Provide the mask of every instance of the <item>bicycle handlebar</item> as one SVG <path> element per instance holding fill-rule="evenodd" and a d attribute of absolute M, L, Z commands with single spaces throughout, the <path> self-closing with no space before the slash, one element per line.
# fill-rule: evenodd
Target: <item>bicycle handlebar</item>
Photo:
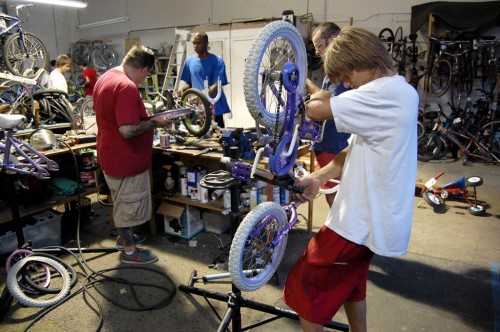
<path fill-rule="evenodd" d="M 204 81 L 204 88 L 203 92 L 206 96 L 209 102 L 213 105 L 220 99 L 222 90 L 221 89 L 222 86 L 220 78 L 218 78 L 217 85 L 218 86 L 217 91 L 217 95 L 213 98 L 210 97 L 209 93 L 208 80 L 208 76 Z"/>

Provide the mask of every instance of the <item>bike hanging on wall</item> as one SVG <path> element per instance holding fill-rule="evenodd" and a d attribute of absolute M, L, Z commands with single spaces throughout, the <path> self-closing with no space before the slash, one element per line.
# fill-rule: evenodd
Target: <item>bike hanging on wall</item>
<path fill-rule="evenodd" d="M 16 16 L 11 16 L 0 12 L 0 43 L 2 58 L 2 65 L 14 75 L 31 78 L 35 77 L 39 69 L 45 69 L 49 68 L 49 57 L 47 49 L 39 37 L 23 30 L 21 21 L 19 17 L 19 13 L 22 9 L 32 7 L 32 3 L 24 5 L 15 5 Z"/>

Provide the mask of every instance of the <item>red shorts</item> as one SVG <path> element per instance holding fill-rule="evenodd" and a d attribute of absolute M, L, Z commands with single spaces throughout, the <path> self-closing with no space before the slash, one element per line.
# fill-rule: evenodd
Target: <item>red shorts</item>
<path fill-rule="evenodd" d="M 316 166 L 316 170 L 318 170 L 324 167 L 334 159 L 337 155 L 338 154 L 323 151 L 319 152 L 314 151 L 317 163 Z M 337 186 L 337 183 L 330 182 L 326 182 L 321 185 L 322 190 L 323 189 L 328 189 Z M 334 179 L 340 180 L 340 176 Z"/>
<path fill-rule="evenodd" d="M 358 245 L 345 239 L 324 225 L 319 232 L 311 239 L 305 251 L 291 269 L 288 276 L 283 293 L 283 299 L 286 304 L 298 313 L 302 318 L 317 324 L 328 324 L 340 308 L 347 301 L 363 301 L 366 297 L 366 284 L 369 266 L 373 253 L 366 246 Z"/>

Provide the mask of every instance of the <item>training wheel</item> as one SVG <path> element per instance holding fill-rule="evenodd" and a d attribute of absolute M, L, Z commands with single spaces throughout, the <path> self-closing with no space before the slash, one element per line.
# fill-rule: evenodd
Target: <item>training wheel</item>
<path fill-rule="evenodd" d="M 472 187 L 477 187 L 482 185 L 483 184 L 483 180 L 481 177 L 477 176 L 472 176 L 467 178 L 467 186 Z"/>
<path fill-rule="evenodd" d="M 469 207 L 468 210 L 471 215 L 477 216 L 481 216 L 485 214 L 486 213 L 486 209 L 484 206 L 480 205 L 473 205 Z"/>

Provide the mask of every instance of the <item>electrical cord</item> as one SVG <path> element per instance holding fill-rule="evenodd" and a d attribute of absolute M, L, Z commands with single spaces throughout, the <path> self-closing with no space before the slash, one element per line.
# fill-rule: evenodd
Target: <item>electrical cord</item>
<path fill-rule="evenodd" d="M 124 266 L 96 271 L 92 269 L 84 258 L 80 242 L 80 231 L 81 225 L 80 204 L 77 205 L 78 212 L 77 219 L 77 239 L 78 255 L 63 247 L 47 247 L 50 248 L 58 248 L 70 254 L 76 259 L 79 266 L 85 279 L 81 288 L 70 294 L 61 301 L 50 307 L 43 309 L 33 320 L 24 331 L 27 331 L 48 313 L 58 308 L 81 293 L 85 302 L 90 309 L 98 316 L 99 322 L 96 331 L 100 331 L 104 325 L 103 309 L 101 304 L 90 290 L 93 289 L 109 302 L 122 309 L 133 311 L 143 311 L 163 308 L 169 305 L 174 298 L 177 292 L 177 288 L 172 279 L 166 273 L 150 267 L 138 266 Z M 136 305 L 135 306 L 125 305 L 104 293 L 97 285 L 101 284 L 111 282 L 121 284 L 127 286 Z M 148 282 L 143 282 L 131 281 L 125 278 L 106 275 L 106 273 L 114 272 L 121 270 L 140 270 L 146 272 L 157 274 L 165 279 L 160 285 Z M 147 304 L 142 302 L 138 296 L 138 287 L 144 287 L 162 290 L 166 293 L 165 296 L 155 303 Z M 77 161 L 74 151 L 65 141 L 58 140 L 69 149 L 72 155 L 76 174 L 77 182 L 80 183 L 80 179 Z M 80 191 L 78 191 L 78 202 L 80 203 Z M 94 302 L 90 303 L 89 298 Z M 149 280 L 148 277 L 143 279 Z"/>

